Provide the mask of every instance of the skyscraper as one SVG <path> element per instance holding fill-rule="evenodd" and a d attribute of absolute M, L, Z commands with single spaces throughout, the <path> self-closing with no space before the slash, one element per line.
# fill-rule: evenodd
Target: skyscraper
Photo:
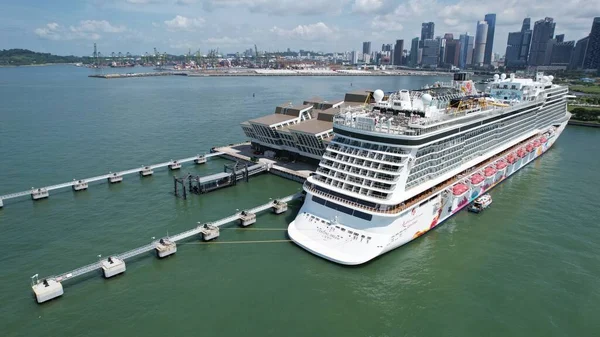
<path fill-rule="evenodd" d="M 545 19 L 536 21 L 534 25 L 534 30 L 533 30 L 531 46 L 529 56 L 529 65 L 534 66 L 539 66 L 544 65 L 547 47 L 549 42 L 553 37 L 556 23 L 553 20 L 553 18 L 547 17 Z"/>
<path fill-rule="evenodd" d="M 479 21 L 477 26 L 473 56 L 473 64 L 477 66 L 482 66 L 484 61 L 486 41 L 487 37 L 488 26 L 486 21 Z"/>
<path fill-rule="evenodd" d="M 414 67 L 418 65 L 419 64 L 418 59 L 419 49 L 419 39 L 420 38 L 416 37 L 412 39 L 411 44 L 410 58 L 409 62 L 410 66 Z"/>
<path fill-rule="evenodd" d="M 570 68 L 573 69 L 579 69 L 583 68 L 584 59 L 586 55 L 587 48 L 589 40 L 589 36 L 586 37 L 579 40 L 578 40 L 575 46 L 571 60 Z"/>
<path fill-rule="evenodd" d="M 371 53 L 371 42 L 363 42 L 363 55 L 370 55 Z"/>
<path fill-rule="evenodd" d="M 532 33 L 530 27 L 530 18 L 525 18 L 523 21 L 522 27 L 520 32 L 513 32 L 509 33 L 508 37 L 505 61 L 505 65 L 512 68 L 524 68 L 527 64 Z"/>
<path fill-rule="evenodd" d="M 396 40 L 396 42 L 394 48 L 393 60 L 393 64 L 399 66 L 403 64 L 402 62 L 404 46 L 404 41 L 402 40 Z"/>
<path fill-rule="evenodd" d="M 428 39 L 423 41 L 422 56 L 422 60 L 421 62 L 423 66 L 427 66 L 433 68 L 437 67 L 438 63 L 440 45 L 439 47 L 439 41 L 435 39 Z"/>
<path fill-rule="evenodd" d="M 593 23 L 591 31 L 589 35 L 589 39 L 585 56 L 583 67 L 586 69 L 600 69 L 600 17 L 594 17 Z"/>
<path fill-rule="evenodd" d="M 447 65 L 452 65 L 458 67 L 459 67 L 460 46 L 460 42 L 459 40 L 451 39 L 446 39 L 445 53 L 445 57 L 444 62 Z"/>
<path fill-rule="evenodd" d="M 485 20 L 488 26 L 486 40 L 484 55 L 484 65 L 490 65 L 492 61 L 493 48 L 495 29 L 496 18 L 496 14 L 485 14 Z"/>
<path fill-rule="evenodd" d="M 421 35 L 420 46 L 422 49 L 424 40 L 429 39 L 433 39 L 434 37 L 434 30 L 435 24 L 432 22 L 424 22 L 426 23 L 422 23 Z"/>
<path fill-rule="evenodd" d="M 474 38 L 466 33 L 465 34 L 461 34 L 459 39 L 460 43 L 459 66 L 461 69 L 465 69 L 467 65 L 470 65 L 472 61 Z"/>
<path fill-rule="evenodd" d="M 558 37 L 554 39 L 555 41 L 552 47 L 551 55 L 549 64 L 553 66 L 564 66 L 565 68 L 569 67 L 573 53 L 575 44 L 575 41 L 564 41 L 564 34 L 562 39 Z"/>

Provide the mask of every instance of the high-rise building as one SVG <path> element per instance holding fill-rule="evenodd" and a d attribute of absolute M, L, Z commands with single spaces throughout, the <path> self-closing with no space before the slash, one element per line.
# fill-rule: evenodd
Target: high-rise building
<path fill-rule="evenodd" d="M 370 55 L 371 53 L 371 42 L 363 42 L 363 55 L 367 54 Z"/>
<path fill-rule="evenodd" d="M 557 43 L 561 43 L 565 41 L 564 40 L 565 34 L 559 34 L 555 36 L 555 39 Z"/>
<path fill-rule="evenodd" d="M 564 34 L 562 40 L 560 43 L 558 36 L 554 39 L 555 41 L 552 46 L 552 50 L 551 54 L 550 63 L 551 66 L 563 66 L 566 68 L 570 66 L 571 61 L 575 45 L 575 41 L 564 41 Z"/>
<path fill-rule="evenodd" d="M 411 44 L 411 48 L 409 60 L 409 65 L 413 67 L 417 66 L 419 63 L 418 57 L 419 51 L 419 39 L 420 38 L 416 37 L 412 39 Z"/>
<path fill-rule="evenodd" d="M 424 40 L 429 39 L 433 39 L 434 37 L 434 30 L 435 24 L 432 22 L 424 22 L 426 23 L 422 23 L 421 36 L 420 43 L 420 47 L 423 48 L 423 46 Z"/>
<path fill-rule="evenodd" d="M 484 62 L 485 50 L 486 41 L 487 37 L 488 26 L 486 21 L 479 21 L 477 25 L 475 40 L 474 50 L 473 55 L 473 64 L 477 66 L 482 66 Z"/>
<path fill-rule="evenodd" d="M 393 48 L 392 45 L 393 44 L 383 44 L 382 47 L 382 51 L 385 52 L 391 52 Z"/>
<path fill-rule="evenodd" d="M 460 69 L 465 69 L 467 65 L 470 65 L 472 61 L 474 38 L 466 33 L 465 34 L 461 34 L 459 40 L 460 44 L 459 65 Z"/>
<path fill-rule="evenodd" d="M 585 69 L 600 69 L 600 17 L 594 17 L 593 23 L 591 31 L 589 35 L 589 39 L 585 55 L 583 67 Z"/>
<path fill-rule="evenodd" d="M 351 54 L 351 64 L 357 64 L 358 62 L 358 55 L 357 51 L 352 51 Z"/>
<path fill-rule="evenodd" d="M 582 69 L 583 67 L 584 59 L 586 55 L 587 48 L 589 40 L 589 36 L 587 36 L 577 41 L 573 53 L 571 60 L 570 67 L 572 69 Z"/>
<path fill-rule="evenodd" d="M 421 64 L 432 68 L 436 68 L 438 64 L 439 55 L 440 43 L 437 39 L 427 39 L 423 41 L 422 56 Z"/>
<path fill-rule="evenodd" d="M 525 18 L 523 21 L 522 27 L 520 32 L 513 32 L 509 33 L 505 58 L 505 65 L 511 68 L 524 68 L 527 64 L 529 53 L 529 49 L 531 42 L 531 38 L 532 32 L 530 28 L 530 18 Z"/>
<path fill-rule="evenodd" d="M 460 46 L 460 42 L 459 40 L 451 39 L 446 39 L 445 52 L 445 56 L 444 63 L 447 65 L 452 65 L 458 67 L 459 67 Z"/>
<path fill-rule="evenodd" d="M 403 64 L 402 61 L 403 58 L 404 42 L 403 40 L 396 40 L 396 42 L 394 46 L 393 60 L 393 64 L 399 66 Z"/>
<path fill-rule="evenodd" d="M 486 40 L 484 55 L 484 65 L 490 65 L 492 61 L 493 46 L 494 40 L 495 28 L 496 18 L 496 14 L 490 13 L 492 14 L 486 14 L 484 19 L 487 23 L 488 26 Z"/>
<path fill-rule="evenodd" d="M 556 23 L 553 20 L 553 18 L 547 17 L 545 19 L 536 21 L 534 25 L 530 50 L 529 55 L 529 65 L 534 66 L 539 66 L 543 65 L 546 60 L 546 51 L 548 47 L 548 44 L 553 37 Z"/>

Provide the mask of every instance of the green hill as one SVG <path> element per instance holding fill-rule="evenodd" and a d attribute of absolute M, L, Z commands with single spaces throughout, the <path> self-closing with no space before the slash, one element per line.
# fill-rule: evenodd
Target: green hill
<path fill-rule="evenodd" d="M 0 50 L 0 66 L 11 66 L 44 64 L 55 63 L 75 63 L 77 62 L 88 63 L 92 62 L 90 57 L 64 56 L 59 56 L 48 53 L 39 53 L 24 49 L 9 49 L 7 50 Z"/>

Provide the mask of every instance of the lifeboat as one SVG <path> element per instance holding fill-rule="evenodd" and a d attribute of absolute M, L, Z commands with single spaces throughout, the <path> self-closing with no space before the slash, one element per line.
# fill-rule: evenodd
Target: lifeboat
<path fill-rule="evenodd" d="M 479 173 L 475 173 L 471 178 L 471 183 L 474 185 L 480 184 L 485 178 Z"/>
<path fill-rule="evenodd" d="M 455 196 L 458 196 L 464 194 L 469 189 L 468 186 L 463 183 L 458 183 L 452 187 L 452 191 Z"/>
<path fill-rule="evenodd" d="M 543 135 L 540 139 L 540 140 L 541 143 L 545 143 L 547 140 L 548 139 L 544 136 Z"/>
<path fill-rule="evenodd" d="M 525 157 L 526 153 L 524 149 L 522 148 L 520 148 L 517 152 L 517 156 L 521 158 Z"/>
<path fill-rule="evenodd" d="M 533 151 L 534 147 L 531 143 L 526 146 L 526 151 L 529 153 Z"/>
<path fill-rule="evenodd" d="M 516 160 L 515 155 L 512 153 L 507 156 L 507 161 L 509 164 L 513 164 Z"/>
<path fill-rule="evenodd" d="M 541 142 L 540 141 L 536 139 L 533 143 L 533 147 L 536 148 L 540 146 L 541 144 Z"/>
<path fill-rule="evenodd" d="M 505 168 L 507 166 L 506 162 L 502 161 L 500 161 L 496 163 L 496 168 L 497 170 L 501 170 Z"/>
<path fill-rule="evenodd" d="M 490 166 L 489 166 L 485 168 L 484 173 L 486 177 L 489 177 L 495 174 L 497 171 L 494 167 Z"/>

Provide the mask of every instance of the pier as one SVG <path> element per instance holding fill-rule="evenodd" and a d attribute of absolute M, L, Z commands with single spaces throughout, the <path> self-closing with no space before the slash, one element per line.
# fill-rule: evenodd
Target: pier
<path fill-rule="evenodd" d="M 179 196 L 179 189 L 181 190 L 183 199 L 187 199 L 186 186 L 186 181 L 188 186 L 188 193 L 202 194 L 230 186 L 236 185 L 238 181 L 243 180 L 248 181 L 250 176 L 269 171 L 271 165 L 264 163 L 260 163 L 249 166 L 247 164 L 236 161 L 234 164 L 224 164 L 224 172 L 213 174 L 206 176 L 194 176 L 189 174 L 185 177 L 174 177 L 174 192 L 175 196 Z"/>
<path fill-rule="evenodd" d="M 303 193 L 298 193 L 278 199 L 244 211 L 238 212 L 232 215 L 213 222 L 201 224 L 191 229 L 168 237 L 153 241 L 148 244 L 141 246 L 120 254 L 112 255 L 105 259 L 56 275 L 45 277 L 40 281 L 37 274 L 32 277 L 32 289 L 36 297 L 37 302 L 42 303 L 60 296 L 64 293 L 62 282 L 74 279 L 85 274 L 102 269 L 105 278 L 109 278 L 122 273 L 126 271 L 125 261 L 132 258 L 146 253 L 155 250 L 159 258 L 163 258 L 176 252 L 176 243 L 183 240 L 202 234 L 205 241 L 216 239 L 219 234 L 219 227 L 238 220 L 242 221 L 249 220 L 250 215 L 254 216 L 252 220 L 256 221 L 256 214 L 270 209 L 276 214 L 283 214 L 287 209 L 287 203 L 293 200 L 298 199 L 303 197 Z M 244 227 L 250 225 L 250 223 L 242 224 Z"/>
<path fill-rule="evenodd" d="M 220 156 L 224 153 L 218 152 L 214 152 L 206 155 L 198 155 L 191 157 L 165 162 L 117 172 L 109 172 L 108 174 L 82 179 L 74 179 L 73 181 L 59 184 L 36 188 L 33 187 L 29 190 L 0 196 L 0 209 L 4 205 L 4 201 L 25 196 L 29 196 L 34 200 L 49 198 L 49 191 L 72 187 L 73 191 L 82 191 L 87 189 L 89 183 L 106 180 L 110 183 L 117 183 L 123 181 L 123 176 L 133 174 L 138 174 L 143 177 L 152 175 L 155 169 L 168 167 L 172 170 L 179 169 L 182 163 L 191 162 L 198 164 L 205 163 L 207 158 L 216 156 Z"/>

